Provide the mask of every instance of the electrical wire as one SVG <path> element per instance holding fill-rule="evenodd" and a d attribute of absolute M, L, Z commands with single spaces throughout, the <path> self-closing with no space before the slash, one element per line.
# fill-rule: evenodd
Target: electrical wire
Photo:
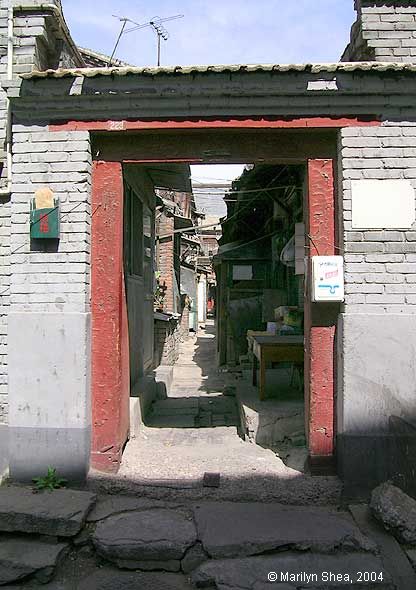
<path fill-rule="evenodd" d="M 294 188 L 298 190 L 302 190 L 302 188 L 292 184 L 293 185 L 280 185 L 277 187 L 272 187 L 260 189 L 253 189 L 230 191 L 226 194 L 232 195 L 254 193 L 269 192 L 271 191 L 292 188 Z M 216 196 L 222 192 L 226 192 L 227 191 L 212 192 L 204 191 L 200 188 L 199 191 L 194 189 L 193 194 L 197 195 Z M 223 199 L 227 201 L 229 199 Z"/>
<path fill-rule="evenodd" d="M 76 205 L 69 211 L 65 213 L 63 213 L 60 219 L 62 220 L 69 215 L 79 207 L 85 203 L 81 201 Z M 41 218 L 35 221 L 32 225 L 37 225 L 45 217 L 50 215 L 59 208 L 59 205 L 52 209 Z M 26 241 L 10 252 L 10 256 L 11 256 L 18 252 L 22 248 L 31 242 L 26 240 Z M 101 203 L 97 205 L 94 211 L 91 215 L 91 219 L 101 206 Z M 9 286 L 2 292 L 0 292 L 0 297 L 7 293 L 11 287 Z"/>

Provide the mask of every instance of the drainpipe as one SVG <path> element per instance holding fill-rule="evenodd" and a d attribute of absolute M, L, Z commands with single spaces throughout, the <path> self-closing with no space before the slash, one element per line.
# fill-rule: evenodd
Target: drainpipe
<path fill-rule="evenodd" d="M 6 99 L 6 151 L 7 173 L 7 188 L 0 192 L 0 197 L 6 197 L 11 194 L 12 182 L 12 118 L 10 101 L 8 97 Z M 14 25 L 14 11 L 11 0 L 8 9 L 8 35 L 7 58 L 7 78 L 11 81 L 13 78 L 14 43 L 13 41 Z"/>

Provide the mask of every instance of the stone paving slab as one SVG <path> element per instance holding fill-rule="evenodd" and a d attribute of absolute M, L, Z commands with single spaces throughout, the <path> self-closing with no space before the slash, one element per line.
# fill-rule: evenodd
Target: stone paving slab
<path fill-rule="evenodd" d="M 411 544 L 416 546 L 416 500 L 410 497 L 399 488 L 388 483 L 386 483 L 377 487 L 372 493 L 370 507 L 375 517 L 383 523 L 384 527 L 394 535 L 400 542 Z"/>
<path fill-rule="evenodd" d="M 81 582 L 77 590 L 192 590 L 192 587 L 185 576 L 173 574 L 126 572 L 117 572 L 109 570 L 103 570 L 93 574 Z"/>
<path fill-rule="evenodd" d="M 307 553 L 299 553 L 285 552 L 270 556 L 262 556 L 234 559 L 229 559 L 207 562 L 201 565 L 192 575 L 192 579 L 197 587 L 213 587 L 217 590 L 268 590 L 273 588 L 307 590 L 396 590 L 389 575 L 384 569 L 382 561 L 377 557 L 371 554 L 348 553 L 333 555 L 322 555 Z M 370 581 L 359 582 L 359 576 L 358 572 L 373 572 L 383 579 L 376 582 Z M 324 573 L 342 576 L 339 580 L 330 579 Z M 268 582 L 270 573 L 277 575 L 272 578 L 272 583 Z M 300 576 L 294 582 L 288 575 Z M 280 586 L 279 582 L 285 585 Z"/>
<path fill-rule="evenodd" d="M 380 522 L 376 521 L 372 516 L 368 505 L 350 505 L 349 509 L 362 532 L 375 540 L 379 548 L 379 554 L 382 559 L 394 582 L 399 590 L 416 590 L 416 574 L 408 560 L 406 555 L 395 538 L 387 533 Z"/>
<path fill-rule="evenodd" d="M 177 510 L 159 509 L 137 512 L 130 512 L 115 516 L 99 522 L 93 537 L 93 542 L 99 554 L 120 566 L 132 569 L 143 567 L 143 562 L 159 562 L 159 569 L 170 571 L 179 569 L 179 562 L 187 551 L 196 541 L 196 530 L 191 516 Z"/>
<path fill-rule="evenodd" d="M 159 500 L 142 497 L 114 495 L 104 495 L 106 496 L 99 497 L 96 504 L 87 517 L 87 522 L 97 522 L 115 514 L 119 514 L 132 511 L 147 510 L 153 508 L 168 507 L 172 508 L 178 506 L 178 504 L 174 504 L 167 506 L 167 503 Z"/>
<path fill-rule="evenodd" d="M 349 514 L 318 507 L 312 508 L 273 504 L 268 505 L 260 503 L 206 502 L 196 506 L 194 512 L 199 538 L 208 554 L 215 558 L 233 557 L 260 554 L 262 552 L 289 546 L 323 552 L 330 552 L 336 548 L 370 550 L 375 551 L 376 544 L 363 535 Z"/>
<path fill-rule="evenodd" d="M 415 571 L 416 573 L 416 549 L 410 549 L 409 551 L 408 549 L 406 553 L 410 563 Z"/>
<path fill-rule="evenodd" d="M 33 574 L 35 575 L 39 582 L 44 583 L 50 580 L 53 575 L 55 566 L 68 545 L 62 543 L 56 544 L 52 544 L 38 541 L 33 539 L 27 540 L 9 538 L 0 540 L 0 585 L 14 582 Z"/>
<path fill-rule="evenodd" d="M 55 536 L 62 536 L 66 537 L 75 536 L 80 530 L 84 523 L 88 513 L 96 500 L 96 496 L 89 492 L 62 489 L 49 492 L 42 492 L 34 493 L 33 489 L 16 486 L 5 486 L 0 488 L 0 531 L 7 532 L 15 532 L 34 533 Z"/>

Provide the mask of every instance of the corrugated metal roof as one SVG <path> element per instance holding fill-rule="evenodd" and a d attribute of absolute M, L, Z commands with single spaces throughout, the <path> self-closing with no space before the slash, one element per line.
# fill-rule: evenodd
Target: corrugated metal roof
<path fill-rule="evenodd" d="M 283 64 L 224 65 L 192 66 L 157 67 L 118 67 L 96 68 L 64 69 L 40 71 L 34 71 L 28 74 L 20 76 L 25 79 L 78 77 L 115 76 L 140 75 L 147 76 L 174 75 L 222 73 L 282 72 L 293 72 L 328 73 L 361 71 L 384 72 L 416 72 L 416 60 L 414 63 L 384 62 L 343 62 L 329 63 Z"/>

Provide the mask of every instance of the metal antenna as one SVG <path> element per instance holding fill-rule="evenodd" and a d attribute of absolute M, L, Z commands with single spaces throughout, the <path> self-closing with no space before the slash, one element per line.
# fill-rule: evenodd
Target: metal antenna
<path fill-rule="evenodd" d="M 184 15 L 180 14 L 165 18 L 161 18 L 157 16 L 153 17 L 149 22 L 141 24 L 125 17 L 121 17 L 113 15 L 114 17 L 119 19 L 123 24 L 108 65 L 111 66 L 113 58 L 122 36 L 127 33 L 133 32 L 148 27 L 152 27 L 156 34 L 158 42 L 157 51 L 157 65 L 160 66 L 161 56 L 161 39 L 167 41 L 169 37 L 169 33 L 162 25 L 162 23 L 185 17 Z M 128 29 L 126 29 L 127 22 L 133 24 L 134 26 Z"/>
<path fill-rule="evenodd" d="M 127 26 L 128 19 L 123 18 L 119 17 L 114 17 L 119 19 L 123 24 L 121 30 L 119 34 L 115 45 L 108 64 L 108 67 L 111 67 L 114 56 L 122 36 L 125 30 L 126 24 Z"/>

